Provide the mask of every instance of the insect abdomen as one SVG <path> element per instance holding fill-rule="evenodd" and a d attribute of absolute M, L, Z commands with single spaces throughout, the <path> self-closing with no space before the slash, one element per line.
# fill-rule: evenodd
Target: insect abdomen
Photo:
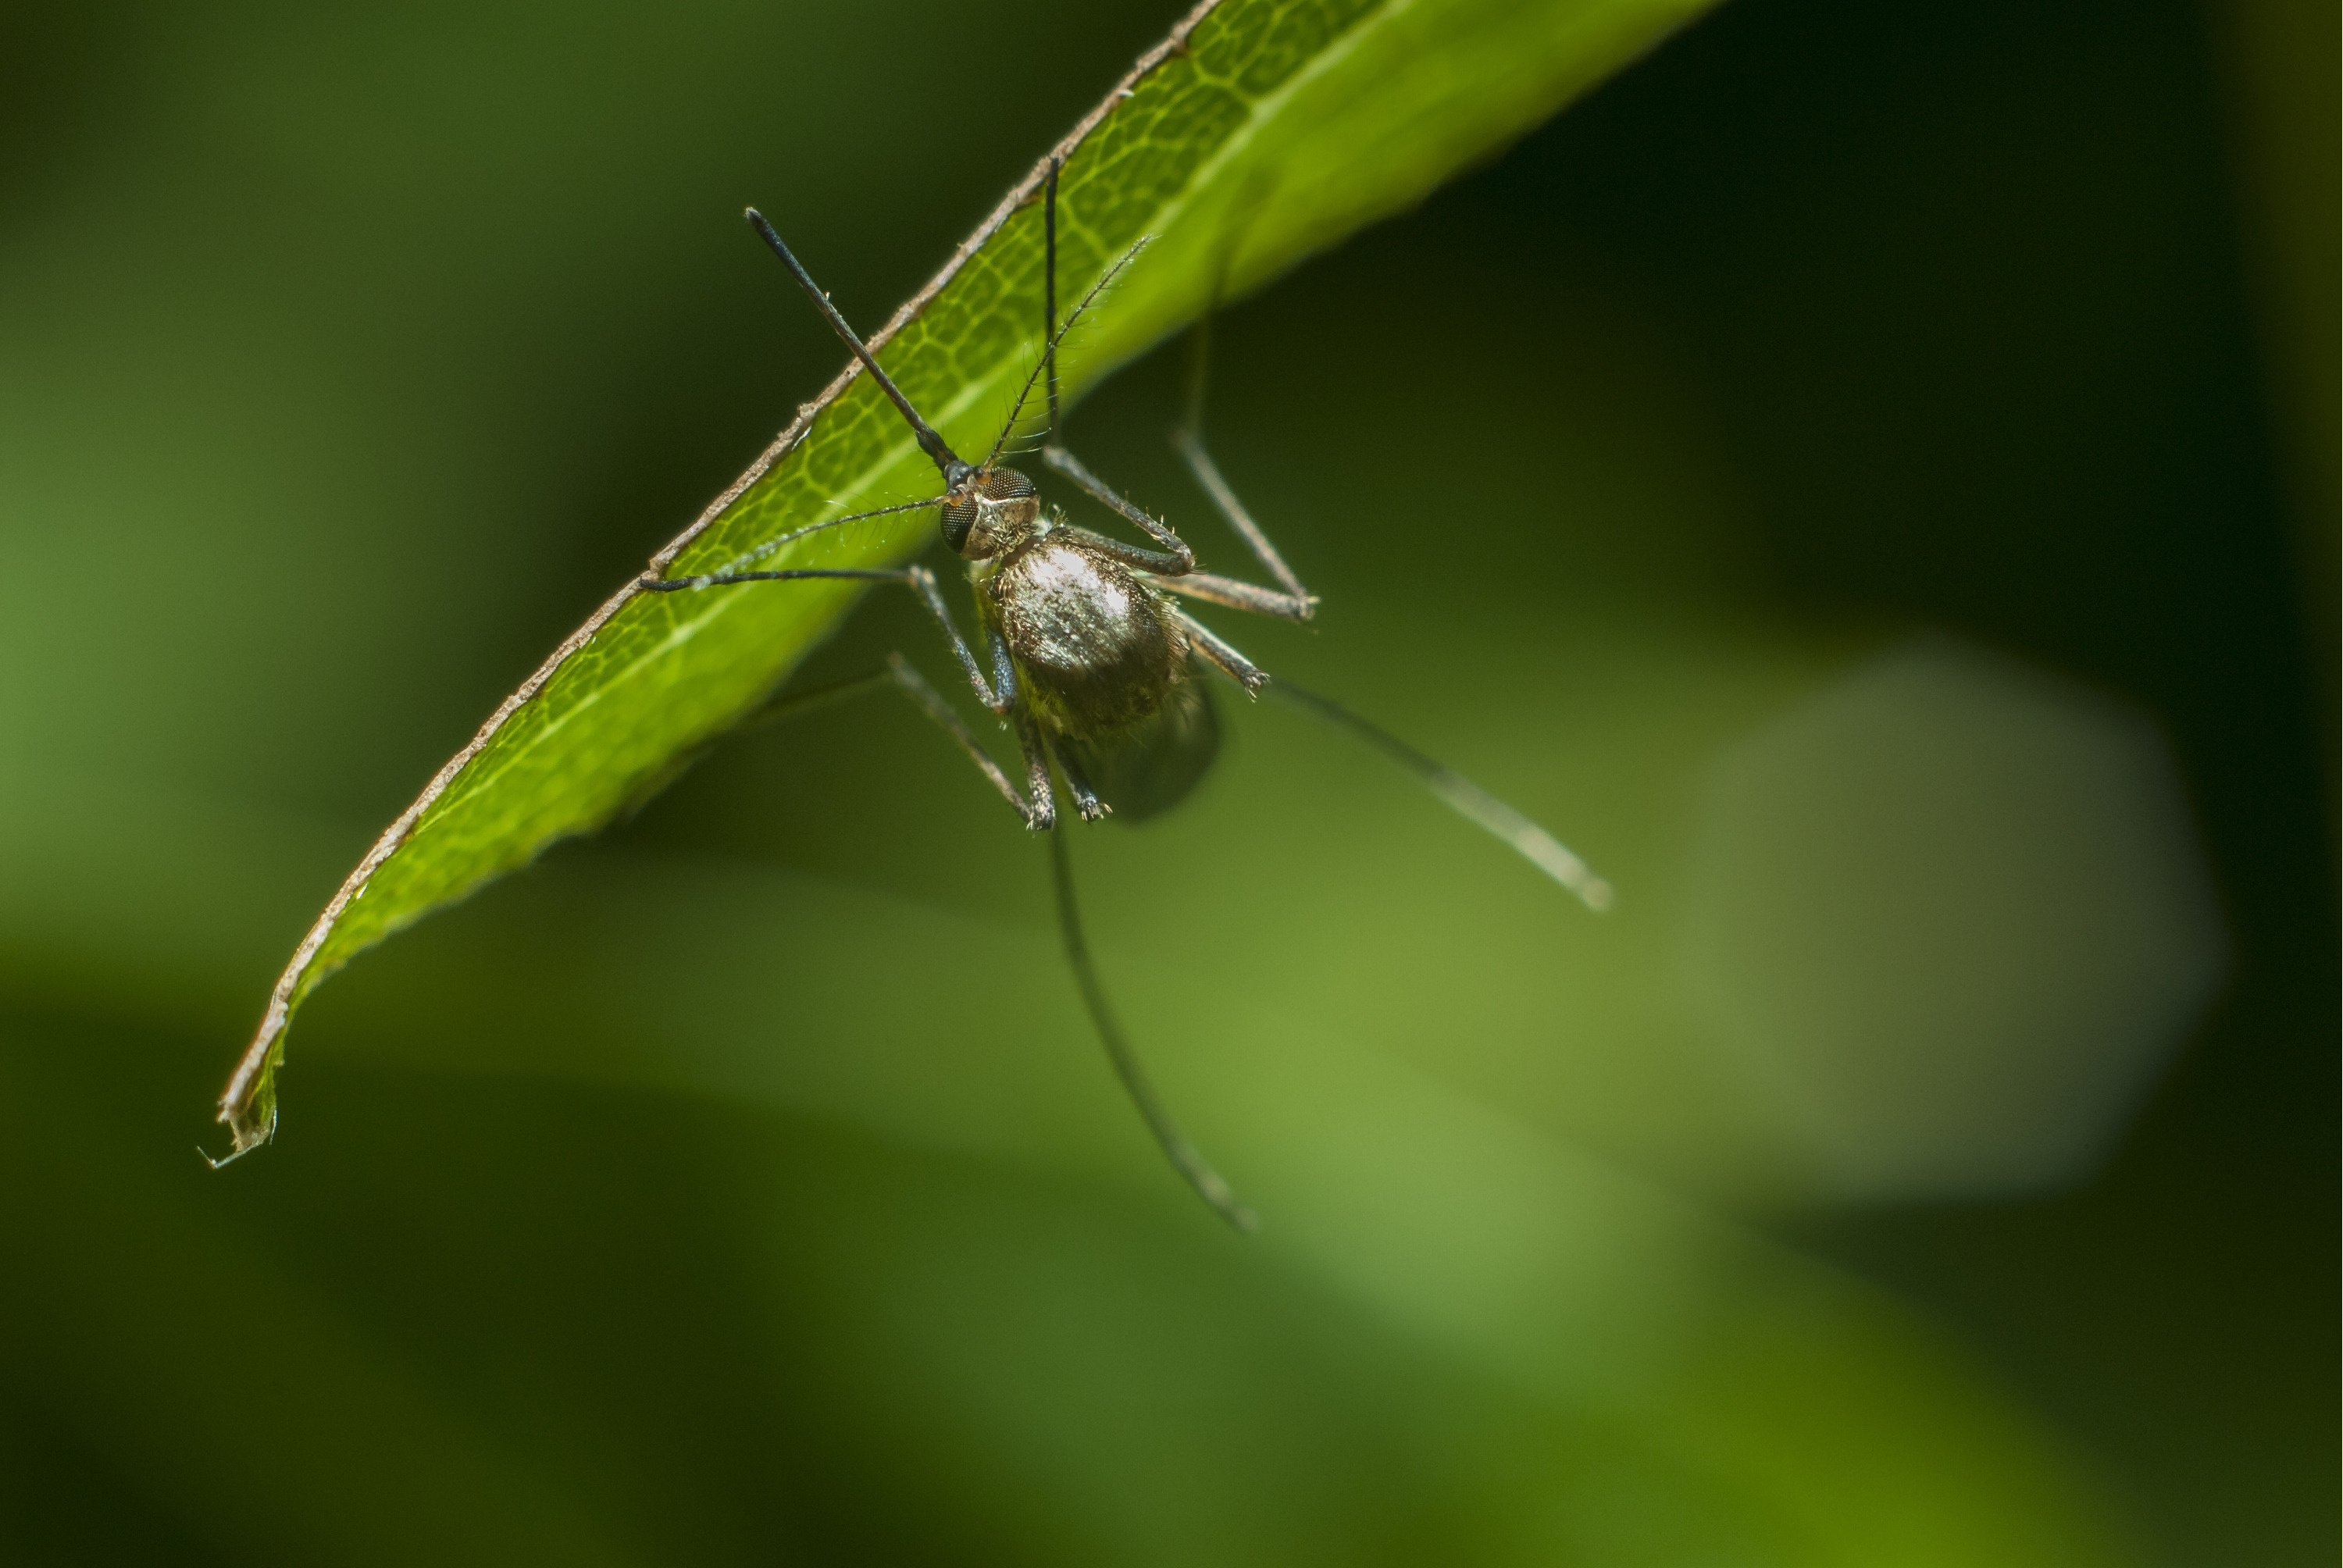
<path fill-rule="evenodd" d="M 1124 567 L 1063 534 L 1041 537 L 1004 560 L 988 586 L 1002 630 L 1029 685 L 1036 711 L 1061 734 L 1104 739 L 1151 718 L 1184 677 L 1189 652 L 1186 638 L 1163 596 Z"/>

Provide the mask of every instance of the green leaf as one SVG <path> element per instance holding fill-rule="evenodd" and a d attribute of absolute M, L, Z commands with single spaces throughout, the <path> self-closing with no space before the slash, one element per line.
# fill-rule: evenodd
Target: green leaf
<path fill-rule="evenodd" d="M 1066 384 L 1072 397 L 1221 299 L 1250 291 L 1366 224 L 1405 208 L 1461 168 L 1488 156 L 1705 7 L 1700 0 L 1205 0 L 1061 142 L 1061 286 L 1073 298 L 1138 239 L 1155 241 L 1085 326 Z M 377 842 L 302 941 L 219 1105 L 239 1155 L 271 1136 L 286 1028 L 309 990 L 353 955 L 569 836 L 591 831 L 659 783 L 774 689 L 854 604 L 852 583 L 808 582 L 779 591 L 649 595 L 629 582 L 555 651 Z M 870 339 L 906 393 L 960 450 L 987 450 L 1039 351 L 1042 309 L 1041 187 L 1046 159 L 1012 189 L 940 274 Z M 850 366 L 651 567 L 659 574 L 718 570 L 808 523 L 934 491 L 934 473 L 877 388 Z M 760 558 L 762 567 L 899 566 L 929 545 L 933 520 L 917 510 L 822 533 Z"/>

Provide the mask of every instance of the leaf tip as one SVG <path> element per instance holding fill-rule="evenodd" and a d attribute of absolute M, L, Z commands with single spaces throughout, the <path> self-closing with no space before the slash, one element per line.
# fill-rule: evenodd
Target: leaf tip
<path fill-rule="evenodd" d="M 277 1125 L 278 1107 L 276 1077 L 282 1061 L 282 1039 L 272 1045 L 248 1086 L 235 1083 L 221 1100 L 216 1120 L 230 1130 L 233 1146 L 226 1155 L 215 1158 L 199 1147 L 198 1151 L 211 1168 L 217 1171 L 273 1141 Z"/>

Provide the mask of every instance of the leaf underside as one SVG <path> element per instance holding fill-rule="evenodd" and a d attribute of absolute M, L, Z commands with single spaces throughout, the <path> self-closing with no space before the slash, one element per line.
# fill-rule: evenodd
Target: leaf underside
<path fill-rule="evenodd" d="M 1071 398 L 1213 305 L 1248 293 L 1366 224 L 1408 207 L 1457 171 L 1489 156 L 1706 7 L 1705 0 L 1205 0 L 1061 143 L 1061 298 L 1074 298 L 1142 236 L 1154 242 L 1083 324 L 1081 355 L 1065 367 Z M 556 650 L 375 844 L 302 941 L 219 1105 L 240 1155 L 273 1133 L 286 1027 L 308 991 L 357 952 L 572 835 L 592 832 L 765 698 L 850 609 L 864 585 L 814 580 L 781 592 L 647 594 L 629 582 Z M 988 450 L 1039 353 L 1042 331 L 1041 180 L 1047 158 L 1013 188 L 944 269 L 870 340 L 910 398 L 961 452 Z M 937 477 L 877 387 L 850 365 L 686 532 L 651 559 L 656 576 L 724 570 L 783 535 L 826 518 L 934 494 Z M 842 527 L 759 556 L 759 568 L 901 566 L 934 538 L 933 515 L 920 509 Z"/>

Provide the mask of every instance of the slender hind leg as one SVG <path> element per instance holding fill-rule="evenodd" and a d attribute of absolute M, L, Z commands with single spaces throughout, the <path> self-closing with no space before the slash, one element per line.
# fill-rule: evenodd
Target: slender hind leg
<path fill-rule="evenodd" d="M 1047 829 L 1054 822 L 1054 805 L 1045 767 L 1031 774 L 1031 796 L 1023 796 L 940 692 L 899 653 L 890 655 L 884 669 L 778 700 L 751 715 L 740 728 L 748 729 L 782 722 L 890 685 L 903 693 L 957 743 L 962 751 L 1031 829 Z"/>
<path fill-rule="evenodd" d="M 1195 652 L 1234 679 L 1252 697 L 1271 683 L 1271 677 L 1249 660 L 1232 646 L 1183 612 L 1175 610 Z"/>
<path fill-rule="evenodd" d="M 1612 886 L 1536 822 L 1466 779 L 1333 700 L 1282 679 L 1272 689 L 1273 695 L 1306 709 L 1367 742 L 1414 776 L 1450 808 L 1504 842 L 1597 912 L 1608 910 L 1615 899 Z"/>
<path fill-rule="evenodd" d="M 1320 600 L 1309 593 L 1228 485 L 1204 445 L 1200 433 L 1192 427 L 1174 431 L 1172 443 L 1209 498 L 1283 591 L 1273 594 L 1249 585 L 1232 585 L 1251 590 L 1242 603 L 1223 599 L 1234 607 L 1296 620 L 1309 620 L 1313 615 Z M 1211 598 L 1201 592 L 1194 597 Z"/>
<path fill-rule="evenodd" d="M 1291 596 L 1237 579 L 1200 571 L 1176 576 L 1160 576 L 1155 579 L 1161 587 L 1183 596 L 1235 609 L 1299 621 L 1310 618 L 1318 602 L 1314 598 L 1302 601 L 1293 600 Z"/>
<path fill-rule="evenodd" d="M 1085 1007 L 1119 1079 L 1167 1158 L 1200 1196 L 1235 1228 L 1247 1232 L 1259 1229 L 1258 1217 L 1235 1198 L 1232 1190 L 1185 1137 L 1169 1112 L 1116 1019 L 1090 951 L 1079 914 L 1065 832 L 1051 831 L 1053 881 L 1064 948 Z M 899 655 L 893 655 L 885 669 L 778 701 L 753 717 L 750 723 L 779 722 L 891 684 L 909 694 L 956 741 L 1008 800 L 1036 828 L 1052 828 L 1046 760 L 1038 729 L 1021 711 L 1018 717 L 1040 808 L 1030 807 L 941 696 Z M 1079 803 L 1089 791 L 1079 769 L 1061 754 Z"/>
<path fill-rule="evenodd" d="M 1172 445 L 1215 507 L 1282 590 L 1275 592 L 1224 579 L 1212 579 L 1213 586 L 1240 590 L 1241 594 L 1222 598 L 1210 592 L 1194 592 L 1195 597 L 1252 611 L 1297 620 L 1312 618 L 1319 601 L 1310 594 L 1226 481 L 1205 446 L 1202 434 L 1202 412 L 1210 359 L 1211 314 L 1209 310 L 1192 327 L 1187 406 L 1184 420 L 1172 434 Z"/>
<path fill-rule="evenodd" d="M 1065 447 L 1053 440 L 1041 450 L 1044 461 L 1116 513 L 1141 528 L 1164 548 L 1161 552 L 1139 552 L 1148 558 L 1131 562 L 1144 569 L 1168 577 L 1183 576 L 1193 569 L 1193 551 L 1169 526 L 1153 518 L 1111 488 Z"/>
<path fill-rule="evenodd" d="M 1071 751 L 1063 743 L 1054 743 L 1051 748 L 1076 802 L 1079 813 L 1085 821 L 1100 820 L 1111 813 L 1111 808 L 1099 797 Z"/>
<path fill-rule="evenodd" d="M 1021 709 L 1011 718 L 1027 769 L 1029 794 L 1032 804 L 1028 813 L 1028 825 L 1036 830 L 1050 830 L 1056 822 L 1055 801 L 1047 749 L 1038 727 L 1029 714 Z"/>
<path fill-rule="evenodd" d="M 1613 888 L 1537 823 L 1478 786 L 1336 702 L 1282 679 L 1275 684 L 1223 640 L 1182 614 L 1197 652 L 1254 692 L 1263 688 L 1362 739 L 1419 779 L 1433 794 L 1459 813 L 1504 842 L 1596 911 L 1608 910 L 1614 898 Z M 1302 620 L 1310 618 L 1317 605 L 1227 484 L 1202 440 L 1202 406 L 1209 359 L 1210 314 L 1193 328 L 1187 416 L 1172 440 L 1202 488 L 1283 591 L 1279 594 L 1250 584 L 1199 573 L 1158 578 L 1161 587 L 1188 597 L 1239 609 Z"/>
<path fill-rule="evenodd" d="M 1036 831 L 1048 829 L 1054 821 L 1054 803 L 1046 770 L 1031 769 L 1032 752 L 1028 748 L 1029 791 L 1023 797 L 942 696 L 900 654 L 890 655 L 887 671 L 896 684 L 951 738 L 1025 820 Z M 1021 711 L 1016 715 L 1021 743 L 1030 726 Z"/>
<path fill-rule="evenodd" d="M 1167 1157 L 1198 1194 L 1236 1229 L 1250 1232 L 1259 1229 L 1259 1218 L 1236 1199 L 1232 1190 L 1185 1137 L 1166 1109 L 1113 1014 L 1091 955 L 1079 916 L 1066 833 L 1052 833 L 1053 870 L 1062 934 L 1068 960 L 1090 1015 L 1120 1079 Z"/>
<path fill-rule="evenodd" d="M 990 683 L 956 624 L 930 571 L 923 566 L 914 565 L 898 569 L 869 568 L 810 568 L 716 573 L 676 578 L 642 578 L 637 586 L 650 592 L 672 593 L 775 581 L 837 579 L 896 583 L 910 588 L 940 628 L 980 701 L 998 716 L 1006 717 L 1019 705 L 1014 667 L 997 634 L 990 640 L 995 679 Z"/>

